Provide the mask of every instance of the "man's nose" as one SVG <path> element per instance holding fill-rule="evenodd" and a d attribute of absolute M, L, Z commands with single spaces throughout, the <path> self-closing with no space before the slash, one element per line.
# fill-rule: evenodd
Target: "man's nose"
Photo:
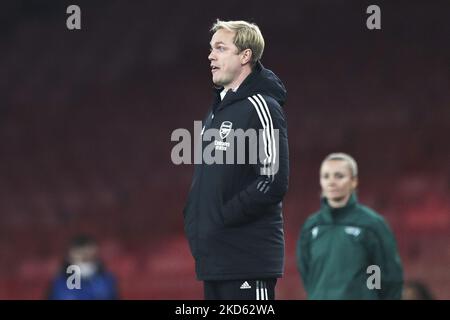
<path fill-rule="evenodd" d="M 208 60 L 213 61 L 211 60 L 215 60 L 215 58 L 212 51 L 211 51 L 208 56 Z"/>

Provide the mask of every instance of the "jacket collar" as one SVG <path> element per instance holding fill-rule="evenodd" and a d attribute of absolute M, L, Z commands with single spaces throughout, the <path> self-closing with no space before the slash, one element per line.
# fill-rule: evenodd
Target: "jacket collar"
<path fill-rule="evenodd" d="M 332 222 L 336 220 L 336 219 L 340 219 L 346 216 L 347 216 L 348 213 L 352 212 L 355 207 L 358 203 L 357 195 L 354 191 L 349 198 L 349 199 L 345 206 L 338 208 L 334 208 L 330 206 L 326 198 L 324 196 L 321 200 L 321 210 L 323 214 L 323 216 L 327 222 Z"/>
<path fill-rule="evenodd" d="M 248 75 L 240 85 L 236 91 L 228 90 L 226 94 L 222 100 L 220 94 L 224 88 L 220 87 L 214 86 L 213 90 L 214 92 L 214 105 L 218 110 L 221 109 L 237 100 L 239 100 L 246 97 L 245 93 L 251 86 L 254 81 L 258 76 L 263 68 L 263 66 L 259 60 L 253 68 L 252 72 Z"/>

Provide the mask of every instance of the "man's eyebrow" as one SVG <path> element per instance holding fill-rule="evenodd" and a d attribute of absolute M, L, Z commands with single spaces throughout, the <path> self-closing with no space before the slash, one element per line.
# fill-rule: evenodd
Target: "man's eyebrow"
<path fill-rule="evenodd" d="M 213 45 L 226 44 L 224 42 L 220 41 L 216 42 L 214 44 L 210 43 L 211 48 Z"/>

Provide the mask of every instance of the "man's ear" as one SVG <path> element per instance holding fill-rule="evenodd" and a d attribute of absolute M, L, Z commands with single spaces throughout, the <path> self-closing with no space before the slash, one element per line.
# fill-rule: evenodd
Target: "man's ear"
<path fill-rule="evenodd" d="M 241 52 L 241 64 L 245 65 L 246 64 L 250 62 L 252 57 L 252 50 L 250 49 L 246 49 Z"/>
<path fill-rule="evenodd" d="M 356 189 L 358 186 L 358 181 L 359 183 L 358 178 L 357 176 L 356 176 L 352 178 L 352 183 L 353 189 Z"/>

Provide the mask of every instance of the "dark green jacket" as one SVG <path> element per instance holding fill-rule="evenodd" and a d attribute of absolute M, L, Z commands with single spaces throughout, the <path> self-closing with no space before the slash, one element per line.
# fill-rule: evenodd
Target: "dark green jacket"
<path fill-rule="evenodd" d="M 321 209 L 307 219 L 301 231 L 297 246 L 297 265 L 303 281 L 309 299 L 400 299 L 403 285 L 403 272 L 394 237 L 385 219 L 372 210 L 358 203 L 356 196 L 353 193 L 345 207 L 337 209 L 330 207 L 325 199 L 322 200 Z M 372 265 L 376 265 L 380 268 L 379 287 L 374 277 L 375 272 L 367 267 Z"/>

